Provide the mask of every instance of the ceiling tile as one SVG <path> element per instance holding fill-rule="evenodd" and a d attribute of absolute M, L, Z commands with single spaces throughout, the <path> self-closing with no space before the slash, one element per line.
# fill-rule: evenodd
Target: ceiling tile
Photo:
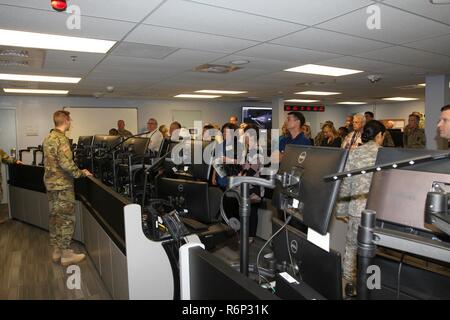
<path fill-rule="evenodd" d="M 432 4 L 428 1 L 420 0 L 407 0 L 409 1 L 401 0 L 385 0 L 384 3 L 400 8 L 407 11 L 422 15 L 426 17 L 434 19 L 445 23 L 450 24 L 450 5 L 438 5 Z"/>
<path fill-rule="evenodd" d="M 436 71 L 447 72 L 450 68 L 450 57 L 407 48 L 398 46 L 396 46 L 361 54 L 359 56 L 366 58 L 405 65 L 415 66 L 427 69 L 433 69 Z"/>
<path fill-rule="evenodd" d="M 435 53 L 450 56 L 450 34 L 447 35 L 423 40 L 422 40 L 415 42 L 408 43 L 403 46 L 405 46 Z"/>
<path fill-rule="evenodd" d="M 381 41 L 388 42 L 394 44 L 400 44 L 414 41 L 429 37 L 437 36 L 450 33 L 450 27 L 446 25 L 393 8 L 382 4 L 378 4 L 380 8 L 381 29 L 370 30 L 366 24 L 370 15 L 366 13 L 366 9 L 362 9 L 319 25 L 318 27 L 329 30 Z"/>
<path fill-rule="evenodd" d="M 331 52 L 342 54 L 355 54 L 391 46 L 389 44 L 381 42 L 354 37 L 330 31 L 313 28 L 309 28 L 278 39 L 271 41 L 273 43 L 294 47 Z"/>
<path fill-rule="evenodd" d="M 82 16 L 98 17 L 103 18 L 136 22 L 140 21 L 160 4 L 164 0 L 139 0 L 127 1 L 125 5 L 123 0 L 70 0 L 67 6 L 75 5 L 79 7 Z M 11 6 L 37 9 L 55 12 L 51 7 L 50 1 L 22 0 L 21 1 L 11 0 L 1 0 L 0 4 L 10 5 Z M 57 13 L 63 16 L 71 13 Z"/>
<path fill-rule="evenodd" d="M 191 31 L 208 33 L 225 36 L 260 41 L 266 41 L 301 29 L 304 27 L 297 24 L 286 22 L 225 9 L 179 0 L 170 0 L 166 2 L 144 21 L 145 24 L 155 25 L 169 27 Z"/>
<path fill-rule="evenodd" d="M 125 41 L 132 42 L 150 44 L 188 49 L 230 53 L 255 45 L 257 42 L 207 34 L 187 31 L 169 28 L 145 25 L 140 25 L 128 35 Z"/>
<path fill-rule="evenodd" d="M 239 52 L 239 55 L 254 57 L 258 58 L 275 60 L 288 61 L 298 65 L 301 64 L 313 63 L 338 57 L 341 55 L 336 54 L 316 51 L 284 46 L 273 44 L 264 43 Z"/>
<path fill-rule="evenodd" d="M 110 53 L 113 55 L 129 57 L 145 58 L 154 59 L 163 59 L 177 50 L 178 48 L 163 46 L 143 44 L 139 43 L 122 42 Z"/>
<path fill-rule="evenodd" d="M 134 27 L 135 23 L 124 22 L 105 19 L 86 17 L 82 17 L 80 29 L 71 30 L 67 28 L 66 23 L 67 15 L 62 15 L 55 11 L 54 12 L 31 9 L 13 7 L 0 5 L 0 28 L 5 29 L 54 34 L 67 36 L 84 37 L 108 40 L 120 40 Z"/>
<path fill-rule="evenodd" d="M 201 3 L 260 15 L 307 25 L 312 25 L 338 16 L 359 8 L 363 7 L 372 3 L 371 1 L 363 0 L 294 0 L 278 0 L 276 1 L 270 0 L 195 0 L 193 2 Z"/>

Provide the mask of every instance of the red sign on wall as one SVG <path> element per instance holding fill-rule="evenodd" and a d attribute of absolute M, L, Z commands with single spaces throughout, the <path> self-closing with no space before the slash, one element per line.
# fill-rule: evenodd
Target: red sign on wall
<path fill-rule="evenodd" d="M 323 112 L 325 111 L 325 107 L 323 106 L 305 106 L 289 105 L 285 105 L 284 107 L 284 111 L 296 111 L 315 112 Z"/>

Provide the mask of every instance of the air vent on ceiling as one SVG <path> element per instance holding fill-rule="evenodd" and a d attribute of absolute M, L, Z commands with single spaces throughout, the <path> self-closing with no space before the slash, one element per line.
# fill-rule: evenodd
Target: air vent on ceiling
<path fill-rule="evenodd" d="M 39 69 L 43 66 L 45 55 L 45 51 L 41 49 L 26 49 L 8 46 L 0 46 L 0 66 L 5 67 L 19 67 L 21 68 L 26 67 L 30 67 Z"/>
<path fill-rule="evenodd" d="M 193 71 L 199 72 L 216 73 L 223 74 L 232 72 L 241 68 L 238 67 L 233 65 L 232 66 L 222 65 L 203 64 L 193 69 Z"/>
<path fill-rule="evenodd" d="M 179 48 L 163 46 L 136 43 L 126 42 L 121 42 L 114 50 L 111 55 L 130 57 L 140 58 L 157 59 L 163 59 L 167 57 L 178 50 Z"/>
<path fill-rule="evenodd" d="M 24 60 L 20 61 L 4 60 L 0 58 L 0 66 L 3 67 L 29 67 L 29 62 Z"/>
<path fill-rule="evenodd" d="M 28 58 L 29 56 L 29 52 L 28 50 L 12 48 L 0 48 L 0 56 L 2 57 L 4 56 L 13 57 Z"/>

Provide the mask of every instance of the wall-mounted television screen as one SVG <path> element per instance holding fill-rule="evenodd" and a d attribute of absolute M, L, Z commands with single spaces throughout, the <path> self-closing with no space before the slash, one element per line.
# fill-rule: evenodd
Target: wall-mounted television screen
<path fill-rule="evenodd" d="M 272 130 L 272 108 L 264 107 L 251 107 L 243 106 L 242 109 L 242 121 L 246 123 L 251 123 L 257 125 L 261 129 Z"/>

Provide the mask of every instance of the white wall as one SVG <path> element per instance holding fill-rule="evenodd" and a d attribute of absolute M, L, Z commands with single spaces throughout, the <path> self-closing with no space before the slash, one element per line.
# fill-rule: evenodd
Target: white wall
<path fill-rule="evenodd" d="M 98 99 L 85 97 L 45 97 L 23 96 L 0 96 L 0 107 L 12 107 L 16 109 L 17 125 L 17 141 L 19 149 L 40 145 L 45 137 L 53 126 L 52 115 L 55 111 L 67 106 L 74 107 L 83 107 L 87 106 L 96 107 L 129 107 L 138 108 L 138 131 L 144 131 L 148 118 L 152 117 L 158 120 L 159 124 L 164 124 L 168 125 L 172 120 L 172 110 L 202 110 L 202 120 L 205 122 L 217 123 L 221 125 L 228 121 L 230 115 L 236 114 L 240 119 L 242 106 L 270 106 L 270 104 L 233 102 L 205 101 L 138 100 L 98 98 Z M 26 136 L 26 129 L 31 126 L 37 130 L 37 136 Z"/>
<path fill-rule="evenodd" d="M 348 109 L 355 113 L 363 113 L 366 111 L 372 111 L 375 115 L 375 119 L 381 119 L 379 120 L 388 119 L 404 119 L 407 124 L 408 116 L 414 111 L 425 113 L 425 106 L 423 101 L 411 101 L 409 102 L 402 102 L 374 104 L 370 105 L 358 106 L 353 106 Z"/>

